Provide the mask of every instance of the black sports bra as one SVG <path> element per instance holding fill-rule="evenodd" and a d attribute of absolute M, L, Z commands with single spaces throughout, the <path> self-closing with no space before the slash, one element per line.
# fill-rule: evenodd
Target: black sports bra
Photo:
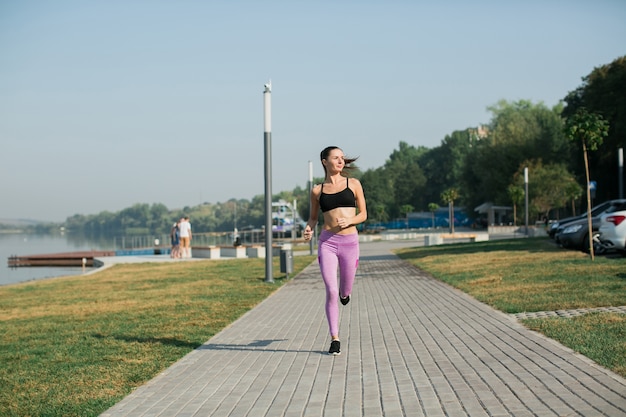
<path fill-rule="evenodd" d="M 354 194 L 348 186 L 349 178 L 346 178 L 346 188 L 341 191 L 337 193 L 331 194 L 327 194 L 323 193 L 323 182 L 321 188 L 321 192 L 319 200 L 320 207 L 323 213 L 339 207 L 356 207 L 356 199 Z"/>

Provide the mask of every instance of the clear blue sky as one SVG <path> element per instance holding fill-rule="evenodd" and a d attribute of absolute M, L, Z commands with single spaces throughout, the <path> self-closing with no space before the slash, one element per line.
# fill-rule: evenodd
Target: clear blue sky
<path fill-rule="evenodd" d="M 327 145 L 340 145 L 348 156 L 360 156 L 358 164 L 363 170 L 380 167 L 402 140 L 414 146 L 437 147 L 447 134 L 491 121 L 487 108 L 502 99 L 513 101 L 524 99 L 552 106 L 581 84 L 583 76 L 626 53 L 626 2 L 621 0 L 469 1 L 257 1 L 59 0 L 55 1 L 7 0 L 0 2 L 0 217 L 61 221 L 69 216 L 119 210 L 137 203 L 162 203 L 172 209 L 264 194 L 263 85 L 272 80 L 272 187 L 274 192 L 307 186 L 309 161 L 313 161 L 313 176 L 323 176 L 318 153 Z"/>

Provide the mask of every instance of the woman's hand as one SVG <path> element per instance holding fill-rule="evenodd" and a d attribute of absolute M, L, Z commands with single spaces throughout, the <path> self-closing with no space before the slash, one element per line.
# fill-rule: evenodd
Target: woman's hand
<path fill-rule="evenodd" d="M 304 230 L 303 235 L 305 241 L 310 241 L 313 235 L 313 232 L 310 226 L 309 227 L 308 223 Z"/>
<path fill-rule="evenodd" d="M 350 219 L 346 218 L 337 218 L 336 221 L 338 226 L 342 229 L 344 229 L 350 227 L 352 224 Z"/>

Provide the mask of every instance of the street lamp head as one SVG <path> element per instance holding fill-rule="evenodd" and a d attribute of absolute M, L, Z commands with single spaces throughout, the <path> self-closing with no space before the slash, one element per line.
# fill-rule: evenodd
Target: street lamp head
<path fill-rule="evenodd" d="M 271 79 L 268 83 L 264 84 L 264 88 L 265 88 L 264 92 L 271 92 Z"/>

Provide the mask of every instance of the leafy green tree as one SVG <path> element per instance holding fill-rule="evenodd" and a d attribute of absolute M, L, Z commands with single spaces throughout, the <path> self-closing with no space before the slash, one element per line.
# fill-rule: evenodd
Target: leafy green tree
<path fill-rule="evenodd" d="M 524 188 L 518 185 L 510 184 L 507 190 L 510 198 L 513 204 L 513 208 L 514 212 L 513 216 L 514 226 L 518 225 L 517 224 L 517 206 L 524 200 L 525 192 Z"/>
<path fill-rule="evenodd" d="M 405 204 L 400 207 L 400 212 L 404 217 L 405 215 L 406 227 L 408 228 L 409 221 L 408 218 L 408 214 L 414 211 L 414 207 L 412 205 L 408 204 Z"/>
<path fill-rule="evenodd" d="M 542 103 L 534 104 L 528 101 L 522 100 L 511 103 L 502 100 L 496 105 L 489 108 L 493 115 L 491 122 L 487 126 L 487 135 L 474 143 L 467 156 L 463 175 L 460 183 L 467 203 L 474 207 L 488 201 L 498 204 L 509 203 L 508 186 L 513 175 L 524 161 L 542 158 L 545 163 L 560 163 L 570 155 L 572 146 L 563 133 L 563 121 L 560 115 L 563 107 L 559 105 L 550 109 Z"/>
<path fill-rule="evenodd" d="M 600 201 L 615 198 L 618 194 L 619 188 L 617 152 L 619 148 L 626 148 L 626 56 L 621 56 L 608 64 L 597 67 L 589 74 L 582 78 L 583 84 L 563 98 L 566 103 L 563 113 L 564 117 L 570 118 L 581 108 L 586 108 L 590 112 L 600 114 L 609 125 L 609 129 L 602 143 L 598 145 L 598 151 L 589 155 L 588 166 L 598 183 L 597 196 Z M 577 165 L 571 167 L 581 174 L 581 183 L 583 179 L 582 174 L 586 171 L 580 158 L 576 158 L 571 161 Z M 580 148 L 576 151 L 580 153 Z"/>
<path fill-rule="evenodd" d="M 589 248 L 592 260 L 594 259 L 591 207 L 590 182 L 588 159 L 588 151 L 595 151 L 603 143 L 603 139 L 607 136 L 609 127 L 607 121 L 600 115 L 589 111 L 585 108 L 581 106 L 574 115 L 567 119 L 566 128 L 566 132 L 570 140 L 578 142 L 582 144 L 583 154 L 585 165 L 585 169 L 587 189 L 587 212 L 588 224 Z"/>
<path fill-rule="evenodd" d="M 454 201 L 458 198 L 459 194 L 457 188 L 450 188 L 441 193 L 441 198 L 444 203 L 448 204 L 449 210 L 449 220 L 450 232 L 454 234 Z"/>
<path fill-rule="evenodd" d="M 574 216 L 576 215 L 575 202 L 581 197 L 583 193 L 583 189 L 575 180 L 571 180 L 566 183 L 564 187 L 564 191 L 567 198 L 572 204 L 572 208 L 571 215 Z"/>
<path fill-rule="evenodd" d="M 429 203 L 428 206 L 429 211 L 431 212 L 432 226 L 433 230 L 435 227 L 435 213 L 439 208 L 440 207 L 438 204 L 434 203 Z"/>
<path fill-rule="evenodd" d="M 389 217 L 385 210 L 385 205 L 380 203 L 374 203 L 372 208 L 373 218 L 372 220 L 376 222 L 387 222 L 389 219 Z M 370 212 L 368 208 L 368 217 Z"/>
<path fill-rule="evenodd" d="M 406 142 L 399 142 L 399 149 L 393 151 L 383 168 L 383 173 L 386 177 L 387 188 L 383 191 L 388 194 L 392 190 L 392 204 L 386 204 L 386 210 L 394 219 L 400 215 L 400 207 L 405 204 L 409 204 L 415 207 L 424 207 L 423 197 L 421 192 L 426 182 L 426 178 L 419 164 L 419 160 L 422 154 L 426 152 L 426 148 L 416 148 L 407 144 Z"/>
<path fill-rule="evenodd" d="M 421 192 L 423 202 L 439 200 L 441 191 L 459 184 L 463 182 L 464 168 L 465 164 L 468 159 L 468 154 L 472 148 L 480 138 L 477 133 L 478 129 L 466 129 L 461 131 L 455 131 L 443 139 L 440 145 L 423 153 L 420 157 L 418 161 L 423 170 L 426 181 Z M 421 204 L 416 207 L 425 207 Z"/>
<path fill-rule="evenodd" d="M 378 207 L 378 211 L 373 211 L 369 217 L 368 222 L 385 221 L 381 218 L 396 218 L 401 215 L 399 208 L 406 204 L 416 207 L 422 206 L 423 193 L 422 192 L 426 179 L 419 163 L 420 156 L 426 152 L 426 148 L 416 148 L 400 141 L 399 149 L 393 151 L 383 167 L 370 169 L 363 173 L 360 178 L 367 202 L 368 208 Z M 383 205 L 384 209 L 379 206 Z"/>
<path fill-rule="evenodd" d="M 368 209 L 368 223 L 384 222 L 389 220 L 389 213 L 388 208 L 394 206 L 395 202 L 394 194 L 391 192 L 393 180 L 386 174 L 387 170 L 383 167 L 367 170 L 361 178 L 361 180 Z"/>
<path fill-rule="evenodd" d="M 524 179 L 524 168 L 528 167 L 530 172 L 529 179 L 529 207 L 530 215 L 537 220 L 542 217 L 549 218 L 551 209 L 558 209 L 566 206 L 569 201 L 582 191 L 581 187 L 577 183 L 574 175 L 568 172 L 565 164 L 543 164 L 542 159 L 534 160 L 524 161 L 514 175 L 513 180 L 513 187 L 519 187 L 521 190 L 521 198 L 524 197 L 523 183 Z"/>
<path fill-rule="evenodd" d="M 170 227 L 172 223 L 169 218 L 169 211 L 165 205 L 160 203 L 153 203 L 149 208 L 148 218 L 146 224 L 147 229 L 154 234 L 165 233 L 169 233 Z"/>
<path fill-rule="evenodd" d="M 137 203 L 130 207 L 123 209 L 119 214 L 121 221 L 123 233 L 129 235 L 141 235 L 148 234 L 149 232 L 147 225 L 150 218 L 150 206 L 146 203 Z"/>
<path fill-rule="evenodd" d="M 258 195 L 253 198 L 248 206 L 248 210 L 246 214 L 246 219 L 243 224 L 252 224 L 253 226 L 260 227 L 264 222 L 265 202 L 264 195 Z M 307 215 L 302 217 L 308 220 L 308 205 L 307 207 Z"/>

